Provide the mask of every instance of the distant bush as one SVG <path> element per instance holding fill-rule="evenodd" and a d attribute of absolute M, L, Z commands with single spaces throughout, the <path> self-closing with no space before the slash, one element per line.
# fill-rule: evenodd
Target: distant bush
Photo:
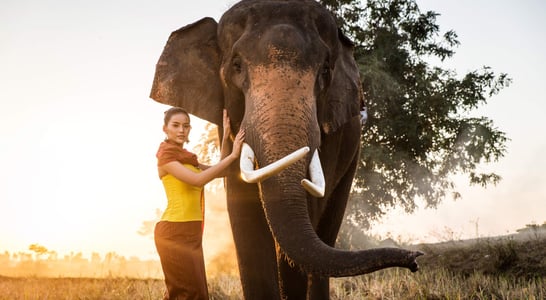
<path fill-rule="evenodd" d="M 535 278 L 546 277 L 546 237 L 529 239 L 520 239 L 515 236 L 509 236 L 497 238 L 486 238 L 467 241 L 450 242 L 435 244 L 424 244 L 416 247 L 426 253 L 419 261 L 423 268 L 436 268 L 441 267 L 454 273 L 468 276 L 475 273 L 502 276 L 506 275 L 525 278 Z"/>

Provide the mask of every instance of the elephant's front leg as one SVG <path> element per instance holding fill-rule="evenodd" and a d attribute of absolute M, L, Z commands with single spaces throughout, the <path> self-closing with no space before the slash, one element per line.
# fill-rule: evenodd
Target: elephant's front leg
<path fill-rule="evenodd" d="M 277 274 L 277 269 L 274 242 L 265 218 L 262 206 L 258 198 L 258 190 L 256 185 L 243 183 L 238 178 L 234 179 L 227 178 L 227 206 L 237 255 L 240 278 L 245 299 L 280 299 L 280 295 Z"/>
<path fill-rule="evenodd" d="M 279 279 L 278 279 L 283 299 L 295 300 L 298 299 L 307 299 L 307 275 L 300 270 L 297 265 L 292 264 L 292 266 L 289 264 L 285 256 L 280 252 L 280 248 L 277 246 L 277 259 L 279 271 Z"/>

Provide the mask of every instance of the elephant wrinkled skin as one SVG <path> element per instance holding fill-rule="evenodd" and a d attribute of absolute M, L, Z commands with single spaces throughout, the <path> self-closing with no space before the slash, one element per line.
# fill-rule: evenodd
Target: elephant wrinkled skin
<path fill-rule="evenodd" d="M 341 224 L 358 160 L 361 127 L 360 114 L 363 102 L 358 68 L 352 54 L 352 44 L 338 29 L 331 14 L 315 1 L 278 0 L 259 1 L 241 1 L 226 11 L 218 23 L 210 18 L 205 18 L 172 33 L 157 64 L 151 97 L 158 102 L 183 107 L 196 116 L 222 126 L 222 109 L 227 108 L 234 132 L 241 128 L 246 130 L 246 142 L 253 152 L 249 166 L 265 167 L 300 149 L 304 149 L 294 162 L 252 183 L 242 182 L 239 165 L 232 165 L 226 178 L 228 208 L 237 254 L 240 275 L 245 299 L 329 299 L 329 277 L 354 276 L 389 267 L 404 267 L 416 272 L 418 267 L 415 258 L 423 253 L 394 248 L 382 248 L 357 251 L 346 251 L 333 248 Z M 318 182 L 313 193 L 306 191 L 301 185 L 314 186 L 313 180 Z"/>

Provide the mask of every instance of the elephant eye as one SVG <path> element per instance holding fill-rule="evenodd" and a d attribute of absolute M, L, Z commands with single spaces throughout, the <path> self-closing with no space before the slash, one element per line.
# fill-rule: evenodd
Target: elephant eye
<path fill-rule="evenodd" d="M 325 63 L 322 68 L 322 74 L 325 75 L 329 74 L 330 70 L 329 65 L 328 63 Z"/>
<path fill-rule="evenodd" d="M 323 65 L 320 71 L 320 84 L 321 89 L 323 89 L 330 84 L 331 76 L 331 70 L 328 61 L 326 61 Z"/>
<path fill-rule="evenodd" d="M 237 73 L 241 73 L 242 71 L 242 63 L 240 58 L 237 57 L 233 59 L 232 64 L 233 70 Z"/>
<path fill-rule="evenodd" d="M 329 55 L 326 55 L 326 56 L 322 65 L 321 72 L 321 74 L 320 75 L 324 77 L 325 76 L 326 76 L 326 80 L 329 76 L 331 71 L 331 65 Z"/>

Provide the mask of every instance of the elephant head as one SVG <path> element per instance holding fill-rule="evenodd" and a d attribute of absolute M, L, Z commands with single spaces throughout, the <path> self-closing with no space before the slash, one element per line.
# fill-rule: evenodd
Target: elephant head
<path fill-rule="evenodd" d="M 361 126 L 360 113 L 363 103 L 358 67 L 352 55 L 352 43 L 339 31 L 331 14 L 315 1 L 241 1 L 228 10 L 218 22 L 210 18 L 205 18 L 172 33 L 157 64 L 151 98 L 162 103 L 183 107 L 192 114 L 221 126 L 223 108 L 227 108 L 234 130 L 245 128 L 246 142 L 241 158 L 242 177 L 250 183 L 241 182 L 237 165 L 228 177 L 228 206 L 239 207 L 251 202 L 260 203 L 261 214 L 270 231 L 277 252 L 307 273 L 329 276 L 350 276 L 371 272 L 385 267 L 400 266 L 416 270 L 415 258 L 420 253 L 398 249 L 378 249 L 350 252 L 333 248 L 345 207 L 358 158 Z M 244 231 L 240 226 L 243 213 L 234 207 L 230 217 L 240 261 L 250 250 L 239 249 L 237 234 Z"/>

